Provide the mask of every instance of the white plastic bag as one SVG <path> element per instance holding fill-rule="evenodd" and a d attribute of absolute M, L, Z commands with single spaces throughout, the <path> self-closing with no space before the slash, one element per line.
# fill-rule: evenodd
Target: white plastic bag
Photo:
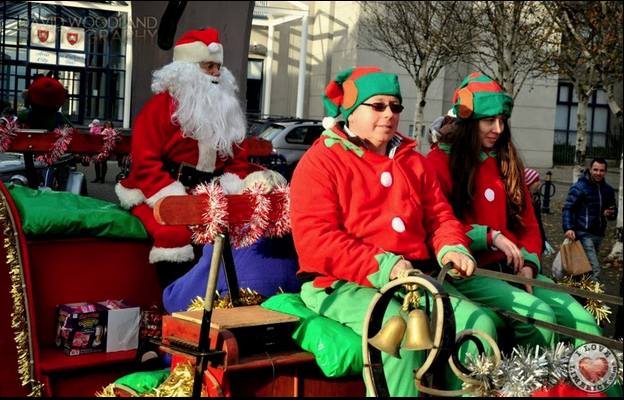
<path fill-rule="evenodd" d="M 545 241 L 545 248 L 543 253 L 541 254 L 546 255 L 550 255 L 554 254 L 554 250 L 551 245 L 550 245 L 548 241 Z"/>
<path fill-rule="evenodd" d="M 551 269 L 552 274 L 554 278 L 561 280 L 565 277 L 564 276 L 561 258 L 561 251 L 559 250 L 553 262 Z M 565 238 L 563 244 L 566 244 L 571 243 L 571 239 Z"/>
<path fill-rule="evenodd" d="M 553 262 L 551 270 L 553 277 L 560 280 L 563 279 L 563 273 L 561 259 L 561 253 L 559 250 Z"/>

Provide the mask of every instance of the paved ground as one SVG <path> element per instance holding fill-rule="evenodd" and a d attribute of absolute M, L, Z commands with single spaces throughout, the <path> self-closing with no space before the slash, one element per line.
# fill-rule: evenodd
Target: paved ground
<path fill-rule="evenodd" d="M 561 212 L 567 193 L 572 181 L 572 167 L 556 167 L 549 169 L 536 168 L 543 182 L 546 178 L 547 174 L 550 170 L 554 196 L 549 199 L 549 212 L 542 215 L 543 223 L 545 227 L 548 241 L 555 249 L 564 240 L 561 224 Z M 602 281 L 604 293 L 619 296 L 619 290 L 622 277 L 622 261 L 607 261 L 606 257 L 610 252 L 615 239 L 616 229 L 615 222 L 609 222 L 607 233 L 600 254 L 603 276 Z M 114 188 L 116 182 L 115 178 L 121 169 L 116 161 L 109 161 L 107 174 L 105 183 L 91 183 L 95 178 L 95 170 L 93 165 L 86 167 L 79 164 L 78 171 L 84 172 L 87 183 L 87 193 L 91 197 L 119 204 Z M 605 323 L 603 327 L 605 337 L 613 337 L 615 328 L 615 319 L 616 309 L 615 305 L 610 305 L 613 311 L 610 322 Z M 619 173 L 618 168 L 612 168 L 607 174 L 606 180 L 618 191 Z M 543 257 L 545 275 L 550 275 L 550 268 L 555 255 Z"/>
<path fill-rule="evenodd" d="M 95 178 L 95 168 L 93 164 L 87 167 L 80 164 L 79 163 L 76 169 L 84 174 L 87 184 L 87 193 L 90 197 L 108 201 L 119 205 L 119 200 L 115 194 L 114 187 L 116 183 L 116 175 L 121 172 L 121 169 L 116 161 L 108 161 L 108 169 L 104 184 L 100 183 L 91 183 Z"/>

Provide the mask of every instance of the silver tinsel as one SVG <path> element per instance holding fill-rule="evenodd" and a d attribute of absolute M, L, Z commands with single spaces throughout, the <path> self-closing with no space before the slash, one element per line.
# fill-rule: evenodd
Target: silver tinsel
<path fill-rule="evenodd" d="M 497 361 L 491 356 L 481 354 L 476 358 L 468 353 L 466 367 L 471 371 L 470 377 L 480 381 L 480 385 L 471 393 L 471 397 L 530 397 L 534 391 L 541 389 L 548 389 L 568 380 L 568 364 L 574 348 L 571 344 L 559 343 L 551 349 L 542 348 L 538 346 L 534 348 L 526 347 L 515 347 L 510 356 L 503 356 L 498 368 L 496 367 Z M 617 353 L 620 366 L 620 379 L 621 373 L 622 353 Z"/>
<path fill-rule="evenodd" d="M 466 367 L 471 371 L 469 376 L 479 381 L 480 383 L 471 394 L 472 397 L 496 397 L 504 379 L 503 373 L 499 366 L 496 365 L 499 363 L 494 357 L 486 354 L 480 354 L 476 360 L 472 354 L 468 353 L 467 356 L 467 363 Z M 474 385 L 464 383 L 463 388 L 471 387 Z"/>
<path fill-rule="evenodd" d="M 574 351 L 574 347 L 570 344 L 560 342 L 550 351 L 545 351 L 545 355 L 547 362 L 548 375 L 547 380 L 547 385 L 554 387 L 565 379 L 568 380 L 568 366 L 571 356 Z"/>
<path fill-rule="evenodd" d="M 541 388 L 546 383 L 549 373 L 548 368 L 548 361 L 544 351 L 540 351 L 541 347 L 537 346 L 533 349 L 526 347 L 514 347 L 511 357 L 504 357 L 501 367 L 506 377 L 506 381 L 500 391 L 500 395 L 506 397 L 525 397 L 530 396 L 532 392 Z"/>

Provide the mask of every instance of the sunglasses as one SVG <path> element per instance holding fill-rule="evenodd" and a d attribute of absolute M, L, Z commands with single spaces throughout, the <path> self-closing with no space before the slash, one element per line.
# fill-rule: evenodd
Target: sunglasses
<path fill-rule="evenodd" d="M 391 110 L 393 114 L 399 114 L 403 111 L 404 107 L 402 105 L 394 103 L 387 104 L 379 102 L 375 102 L 377 103 L 360 103 L 363 105 L 371 107 L 374 111 L 379 112 L 384 112 L 389 105 Z"/>

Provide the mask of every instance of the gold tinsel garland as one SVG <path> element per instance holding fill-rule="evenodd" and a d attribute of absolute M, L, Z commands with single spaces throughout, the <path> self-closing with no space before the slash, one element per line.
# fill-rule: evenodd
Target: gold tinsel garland
<path fill-rule="evenodd" d="M 119 385 L 114 383 L 104 387 L 102 391 L 95 394 L 96 397 L 118 397 L 116 392 L 123 392 L 125 396 L 136 397 L 192 397 L 195 372 L 193 365 L 188 361 L 183 363 L 178 363 L 172 371 L 168 378 L 156 388 L 148 392 L 143 393 L 139 393 L 123 385 Z"/>
<path fill-rule="evenodd" d="M 31 344 L 30 325 L 28 320 L 27 303 L 25 294 L 23 289 L 23 275 L 20 250 L 16 240 L 15 223 L 12 216 L 7 207 L 6 203 L 6 199 L 3 194 L 0 203 L 0 221 L 3 227 L 4 241 L 3 245 L 6 252 L 6 262 L 11 280 L 11 294 L 13 302 L 13 309 L 11 325 L 15 333 L 15 339 L 18 358 L 18 372 L 23 386 L 30 384 L 32 390 L 28 397 L 42 397 L 44 385 L 33 378 L 34 366 L 31 360 Z"/>
<path fill-rule="evenodd" d="M 239 288 L 239 305 L 246 306 L 262 304 L 261 303 L 266 299 L 257 292 L 248 288 Z M 213 309 L 217 309 L 234 308 L 229 293 L 222 297 L 217 291 L 213 305 Z M 205 299 L 199 296 L 191 301 L 187 311 L 202 310 L 204 309 Z"/>
<path fill-rule="evenodd" d="M 592 281 L 589 275 L 583 275 L 581 278 L 568 276 L 564 277 L 562 281 L 557 283 L 570 287 L 590 291 L 596 293 L 604 293 L 598 282 Z M 609 323 L 611 322 L 608 316 L 613 312 L 605 307 L 605 302 L 591 298 L 586 298 L 586 303 L 584 306 L 595 318 L 598 325 L 602 325 L 605 321 Z"/>

